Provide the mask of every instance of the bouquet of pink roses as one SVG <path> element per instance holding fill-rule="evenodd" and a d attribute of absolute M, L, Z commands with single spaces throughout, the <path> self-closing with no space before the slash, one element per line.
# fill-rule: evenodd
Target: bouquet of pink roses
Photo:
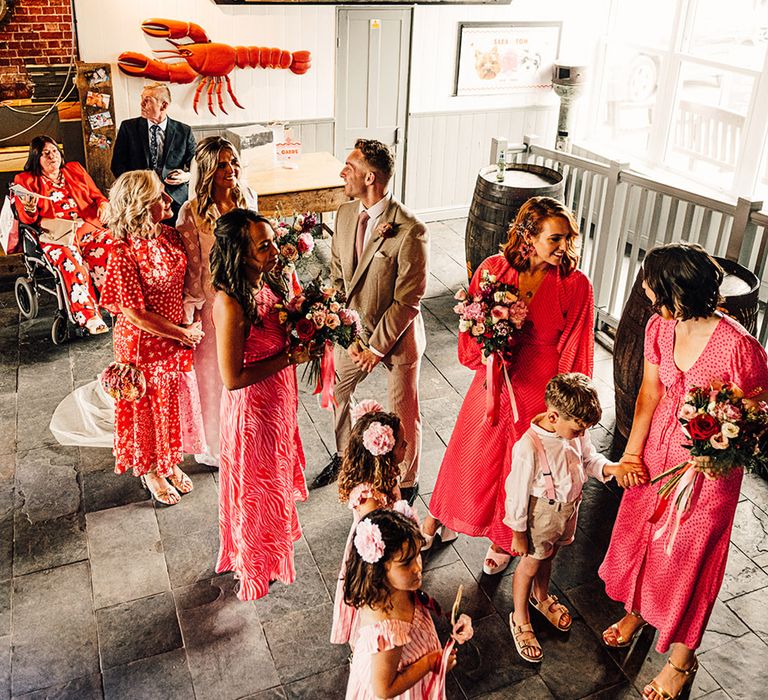
<path fill-rule="evenodd" d="M 283 268 L 293 265 L 312 254 L 315 245 L 312 230 L 317 226 L 317 217 L 312 213 L 294 214 L 291 221 L 283 217 L 273 220 L 272 224 L 276 234 L 275 243 L 278 249 L 280 263 Z"/>
<path fill-rule="evenodd" d="M 510 362 L 517 339 L 515 333 L 521 329 L 528 313 L 528 306 L 520 300 L 518 289 L 511 285 L 499 283 L 495 276 L 483 270 L 479 286 L 479 293 L 470 296 L 466 290 L 460 289 L 454 297 L 458 302 L 454 307 L 454 312 L 459 315 L 459 331 L 469 333 L 479 344 L 485 357 L 489 357 L 496 352 L 506 361 Z"/>
<path fill-rule="evenodd" d="M 358 312 L 346 307 L 344 294 L 338 289 L 322 285 L 317 277 L 287 303 L 276 306 L 279 321 L 288 328 L 292 349 L 307 350 L 312 356 L 303 375 L 316 385 L 315 393 L 321 393 L 321 405 L 325 408 L 331 408 L 335 401 L 333 390 L 335 382 L 335 371 L 333 357 L 333 345 L 337 344 L 346 349 L 362 336 L 362 325 Z"/>
<path fill-rule="evenodd" d="M 652 480 L 653 484 L 671 476 L 659 490 L 659 502 L 650 522 L 657 523 L 671 503 L 665 524 L 653 535 L 656 540 L 671 526 L 667 549 L 669 554 L 680 524 L 690 515 L 695 486 L 700 478 L 722 478 L 730 474 L 733 469 L 743 467 L 749 470 L 758 470 L 764 466 L 765 458 L 763 449 L 768 433 L 768 404 L 746 400 L 742 390 L 731 382 L 712 381 L 708 387 L 692 387 L 685 396 L 678 413 L 682 431 L 691 441 L 686 446 L 691 458 L 667 470 Z"/>
<path fill-rule="evenodd" d="M 477 294 L 471 295 L 462 288 L 454 295 L 457 302 L 453 311 L 459 315 L 459 330 L 470 334 L 480 346 L 486 363 L 486 387 L 487 391 L 486 406 L 486 417 L 493 426 L 498 421 L 498 407 L 502 374 L 507 385 L 514 419 L 518 421 L 518 413 L 506 365 L 512 359 L 519 332 L 527 318 L 528 306 L 519 298 L 519 290 L 514 286 L 500 283 L 495 276 L 483 269 Z"/>

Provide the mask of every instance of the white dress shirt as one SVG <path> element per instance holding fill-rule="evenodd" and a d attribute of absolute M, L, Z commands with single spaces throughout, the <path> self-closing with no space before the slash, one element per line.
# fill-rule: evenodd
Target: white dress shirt
<path fill-rule="evenodd" d="M 369 214 L 369 219 L 367 223 L 363 249 L 364 251 L 370 241 L 379 219 L 382 215 L 392 199 L 392 195 L 388 192 L 376 203 L 367 209 L 360 203 L 359 213 L 365 211 Z"/>
<path fill-rule="evenodd" d="M 609 463 L 608 459 L 596 451 L 587 432 L 580 437 L 567 440 L 532 423 L 531 427 L 541 439 L 551 469 L 557 501 L 571 503 L 581 498 L 584 483 L 591 475 L 603 482 L 611 479 L 603 474 L 604 466 Z M 538 464 L 535 444 L 526 432 L 513 447 L 511 469 L 505 485 L 505 512 L 504 523 L 514 531 L 523 532 L 528 530 L 528 505 L 530 495 L 547 499 L 544 473 L 547 467 Z"/>

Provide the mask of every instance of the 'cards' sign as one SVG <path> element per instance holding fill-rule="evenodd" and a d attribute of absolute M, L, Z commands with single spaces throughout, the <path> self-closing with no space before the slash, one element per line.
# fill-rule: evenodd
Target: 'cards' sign
<path fill-rule="evenodd" d="M 290 163 L 298 161 L 301 154 L 302 145 L 300 141 L 289 139 L 287 141 L 278 143 L 275 144 L 276 161 L 279 163 Z"/>

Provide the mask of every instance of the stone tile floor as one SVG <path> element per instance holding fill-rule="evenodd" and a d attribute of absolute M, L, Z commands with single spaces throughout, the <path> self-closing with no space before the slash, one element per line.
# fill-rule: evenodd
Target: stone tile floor
<path fill-rule="evenodd" d="M 57 348 L 48 339 L 52 309 L 49 304 L 36 321 L 20 323 L 11 293 L 0 297 L 0 698 L 199 698 L 231 699 L 342 698 L 345 692 L 347 651 L 328 642 L 334 582 L 350 521 L 348 510 L 337 502 L 334 486 L 315 491 L 299 509 L 305 535 L 296 545 L 297 582 L 291 586 L 274 584 L 268 597 L 250 605 L 235 599 L 232 576 L 216 576 L 213 569 L 217 550 L 217 474 L 187 462 L 197 488 L 174 508 L 155 509 L 132 477 L 113 475 L 109 449 L 59 447 L 47 428 L 53 409 L 73 388 L 91 380 L 111 358 L 110 337 L 78 340 Z M 577 540 L 556 560 L 553 577 L 556 591 L 573 610 L 575 621 L 570 634 L 559 635 L 533 617 L 546 657 L 540 668 L 530 667 L 516 655 L 506 623 L 512 600 L 509 573 L 497 578 L 481 576 L 481 561 L 488 542 L 461 536 L 453 545 L 439 546 L 425 558 L 424 588 L 448 607 L 460 582 L 465 586 L 464 608 L 475 620 L 476 638 L 462 650 L 447 691 L 450 699 L 634 698 L 664 661 L 653 649 L 653 633 L 647 630 L 629 651 L 608 651 L 600 642 L 599 632 L 619 615 L 620 607 L 606 598 L 596 571 L 608 541 L 620 495 L 614 490 L 592 482 L 586 490 Z M 726 577 L 700 653 L 701 668 L 690 697 L 714 700 L 768 697 L 768 483 L 747 477 L 737 513 Z M 456 325 L 450 293 L 464 282 L 463 219 L 432 224 L 432 271 L 424 310 L 429 339 L 421 382 L 425 428 L 421 510 L 422 515 L 470 375 L 456 360 Z M 300 419 L 309 480 L 325 465 L 332 445 L 331 417 L 306 390 L 301 396 Z M 592 433 L 601 450 L 610 449 L 613 423 L 612 357 L 598 347 L 596 373 L 605 419 Z M 361 386 L 360 397 L 381 395 L 386 382 L 378 371 Z"/>

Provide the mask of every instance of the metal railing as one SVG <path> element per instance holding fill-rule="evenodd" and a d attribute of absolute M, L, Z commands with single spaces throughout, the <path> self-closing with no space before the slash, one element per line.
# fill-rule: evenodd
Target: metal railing
<path fill-rule="evenodd" d="M 510 157 L 513 162 L 534 163 L 555 169 L 562 174 L 565 182 L 564 202 L 574 212 L 582 232 L 582 252 L 581 267 L 593 282 L 599 326 L 616 327 L 646 251 L 657 245 L 678 241 L 697 242 L 714 254 L 735 261 L 754 272 L 762 283 L 760 294 L 760 317 L 757 334 L 762 345 L 768 341 L 768 316 L 765 312 L 768 298 L 768 214 L 761 211 L 762 202 L 743 199 L 732 201 L 710 197 L 659 182 L 633 171 L 628 163 L 603 159 L 598 160 L 542 147 L 526 136 L 524 145 L 512 147 Z"/>

